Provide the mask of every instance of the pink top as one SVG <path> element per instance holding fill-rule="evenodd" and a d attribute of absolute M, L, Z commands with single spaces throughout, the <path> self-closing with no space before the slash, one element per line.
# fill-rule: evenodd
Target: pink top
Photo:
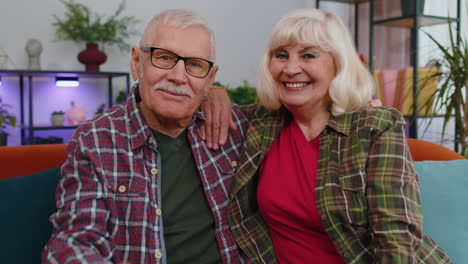
<path fill-rule="evenodd" d="M 291 122 L 290 126 L 284 126 L 281 130 L 280 135 L 275 141 L 269 151 L 262 166 L 258 188 L 257 197 L 260 211 L 269 228 L 276 256 L 279 263 L 286 263 L 290 264 L 299 263 L 328 263 L 345 263 L 326 233 L 320 219 L 315 202 L 315 185 L 319 153 L 319 138 L 317 137 L 308 142 L 296 122 Z"/>

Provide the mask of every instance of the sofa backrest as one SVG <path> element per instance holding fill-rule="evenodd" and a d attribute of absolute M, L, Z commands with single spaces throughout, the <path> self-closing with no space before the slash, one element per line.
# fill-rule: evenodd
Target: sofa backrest
<path fill-rule="evenodd" d="M 0 210 L 2 213 L 0 220 L 0 263 L 11 263 L 20 264 L 41 263 L 40 259 L 41 251 L 51 236 L 52 228 L 48 220 L 50 215 L 56 211 L 55 200 L 55 193 L 56 187 L 60 179 L 60 167 L 51 169 L 30 175 L 0 180 Z"/>

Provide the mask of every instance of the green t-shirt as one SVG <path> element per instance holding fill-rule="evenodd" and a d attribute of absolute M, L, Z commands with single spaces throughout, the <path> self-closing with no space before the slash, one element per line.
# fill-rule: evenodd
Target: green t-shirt
<path fill-rule="evenodd" d="M 161 185 L 162 213 L 166 254 L 169 264 L 180 263 L 221 263 L 221 258 L 215 235 L 214 218 L 207 200 L 205 194 L 192 152 L 190 144 L 187 138 L 187 131 L 183 131 L 176 139 L 156 131 L 152 131 L 157 142 L 161 160 Z"/>

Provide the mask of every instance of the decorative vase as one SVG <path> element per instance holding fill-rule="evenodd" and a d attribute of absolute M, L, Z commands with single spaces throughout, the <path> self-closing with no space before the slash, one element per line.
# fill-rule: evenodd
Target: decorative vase
<path fill-rule="evenodd" d="M 86 44 L 86 49 L 84 50 L 78 54 L 78 59 L 81 63 L 85 64 L 85 67 L 86 71 L 94 71 L 98 72 L 99 70 L 99 65 L 103 63 L 107 60 L 107 57 L 105 53 L 98 49 L 98 45 L 94 43 L 88 43 L 90 44 Z"/>
<path fill-rule="evenodd" d="M 51 115 L 51 124 L 56 127 L 63 126 L 64 122 L 64 115 L 62 114 L 63 115 L 59 115 L 55 114 L 57 115 Z"/>
<path fill-rule="evenodd" d="M 424 11 L 424 8 L 425 0 L 400 0 L 401 5 L 402 15 L 404 17 L 409 17 L 417 15 L 422 15 Z M 416 2 L 418 2 L 418 9 L 416 13 L 416 10 Z"/>
<path fill-rule="evenodd" d="M 81 123 L 86 119 L 86 112 L 84 108 L 84 107 L 79 106 L 75 105 L 73 101 L 71 103 L 72 107 L 66 112 L 67 120 L 69 123 L 75 126 L 79 125 Z"/>

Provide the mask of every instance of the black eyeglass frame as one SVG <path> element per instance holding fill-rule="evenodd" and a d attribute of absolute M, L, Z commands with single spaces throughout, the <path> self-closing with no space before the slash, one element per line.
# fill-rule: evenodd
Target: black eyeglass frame
<path fill-rule="evenodd" d="M 166 49 L 154 47 L 140 46 L 140 49 L 145 52 L 150 52 L 150 59 L 153 66 L 157 68 L 164 69 L 171 69 L 181 60 L 185 61 L 184 62 L 184 66 L 187 73 L 192 76 L 198 78 L 205 78 L 209 73 L 214 64 L 214 63 L 205 59 L 194 57 L 183 57 L 177 54 L 172 51 Z M 153 62 L 152 58 L 153 56 L 153 52 L 156 50 L 163 50 L 175 55 L 177 58 L 173 66 L 167 68 L 156 66 Z M 196 76 L 190 73 L 187 69 L 187 65 L 186 61 L 190 59 L 195 59 L 205 61 L 209 64 L 209 68 L 204 76 Z"/>

